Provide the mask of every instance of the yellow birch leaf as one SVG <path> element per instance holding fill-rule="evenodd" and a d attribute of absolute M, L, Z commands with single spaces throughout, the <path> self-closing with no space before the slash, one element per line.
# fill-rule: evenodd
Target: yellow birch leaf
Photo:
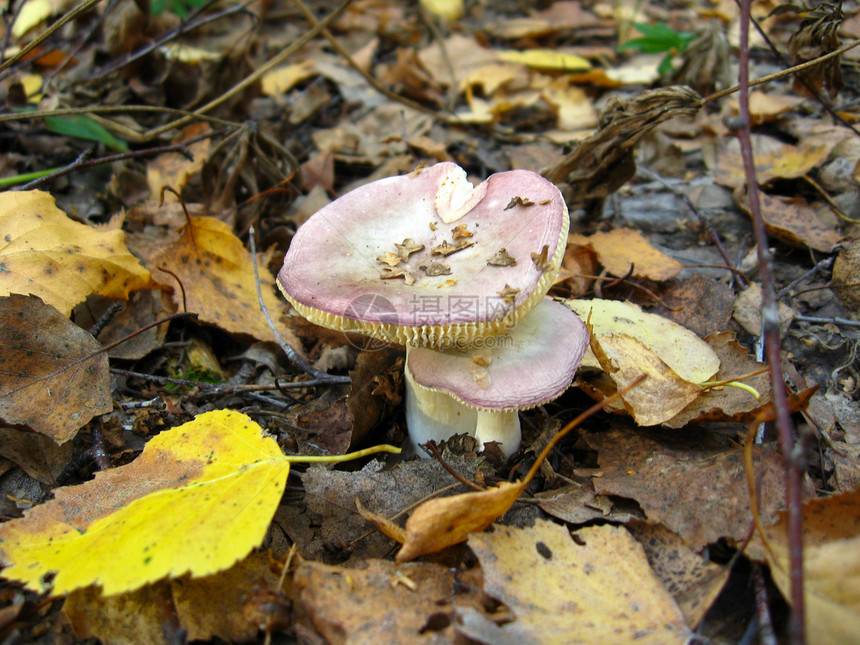
<path fill-rule="evenodd" d="M 190 422 L 152 437 L 139 457 L 129 465 L 97 473 L 95 479 L 82 485 L 57 489 L 54 500 L 28 511 L 23 518 L 0 525 L 0 550 L 4 564 L 3 577 L 24 583 L 28 588 L 56 596 L 97 583 L 106 595 L 130 591 L 168 576 L 206 576 L 230 567 L 262 542 L 286 484 L 290 464 L 274 440 L 264 435 L 262 429 L 242 413 L 221 410 L 202 414 Z"/>
<path fill-rule="evenodd" d="M 524 529 L 498 525 L 492 533 L 472 534 L 468 543 L 479 559 L 484 576 L 484 590 L 511 609 L 515 619 L 499 627 L 476 612 L 464 614 L 464 634 L 482 634 L 481 642 L 515 643 L 624 644 L 681 645 L 690 641 L 692 635 L 673 599 L 652 570 L 641 547 L 623 527 L 597 526 L 577 530 L 572 540 L 568 528 L 540 519 L 532 527 Z"/>
<path fill-rule="evenodd" d="M 54 4 L 49 0 L 30 0 L 22 6 L 18 15 L 12 28 L 12 36 L 16 39 L 20 39 L 31 29 L 35 27 L 52 15 L 55 9 Z"/>
<path fill-rule="evenodd" d="M 453 21 L 459 19 L 464 13 L 464 4 L 463 0 L 420 0 L 421 6 L 427 11 L 433 15 L 443 19 Z"/>
<path fill-rule="evenodd" d="M 530 49 L 525 51 L 513 50 L 504 50 L 499 52 L 498 56 L 503 62 L 520 63 L 532 68 L 559 70 L 573 72 L 580 72 L 590 70 L 591 66 L 588 60 L 576 55 L 565 53 L 550 49 Z"/>
<path fill-rule="evenodd" d="M 113 298 L 126 299 L 131 291 L 145 288 L 151 285 L 151 275 L 126 248 L 124 233 L 120 230 L 101 230 L 73 221 L 55 205 L 53 197 L 45 191 L 7 192 L 0 194 L 0 228 L 3 238 L 0 244 L 0 296 L 7 296 L 13 293 L 38 296 L 68 317 L 73 307 L 92 294 Z"/>
<path fill-rule="evenodd" d="M 636 229 L 618 228 L 608 232 L 598 232 L 585 239 L 597 255 L 598 260 L 612 276 L 621 277 L 626 275 L 632 270 L 633 276 L 656 281 L 665 281 L 675 277 L 684 268 L 681 263 L 658 250 Z"/>
<path fill-rule="evenodd" d="M 264 94 L 268 96 L 274 96 L 286 93 L 298 84 L 306 80 L 317 73 L 315 62 L 311 59 L 307 59 L 297 63 L 276 68 L 264 75 L 261 80 L 261 88 Z"/>
<path fill-rule="evenodd" d="M 613 333 L 626 335 L 635 338 L 649 348 L 682 379 L 692 383 L 703 383 L 719 371 L 720 359 L 711 347 L 693 332 L 661 316 L 644 312 L 635 304 L 618 301 L 598 299 L 570 299 L 563 302 L 592 326 L 592 337 L 599 337 Z M 586 367 L 601 368 L 593 353 L 589 348 L 581 364 Z"/>

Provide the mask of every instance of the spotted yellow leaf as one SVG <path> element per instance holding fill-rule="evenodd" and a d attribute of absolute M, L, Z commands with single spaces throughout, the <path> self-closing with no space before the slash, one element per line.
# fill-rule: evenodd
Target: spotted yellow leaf
<path fill-rule="evenodd" d="M 13 293 L 39 296 L 45 303 L 53 306 L 68 317 L 73 307 L 92 294 L 125 299 L 131 291 L 145 288 L 151 284 L 150 274 L 127 249 L 123 231 L 100 229 L 73 221 L 57 207 L 52 196 L 45 191 L 0 192 L 0 296 L 7 296 Z"/>

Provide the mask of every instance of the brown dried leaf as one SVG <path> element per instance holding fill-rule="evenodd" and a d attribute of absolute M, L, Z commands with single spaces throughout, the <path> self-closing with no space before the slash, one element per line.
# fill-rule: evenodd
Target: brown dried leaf
<path fill-rule="evenodd" d="M 692 274 L 683 278 L 677 278 L 662 284 L 658 294 L 662 302 L 648 309 L 649 313 L 657 314 L 682 326 L 701 336 L 725 331 L 728 327 L 735 298 L 734 290 L 724 281 L 696 274 Z M 641 305 L 653 305 L 653 299 L 646 295 L 647 303 L 636 301 Z"/>
<path fill-rule="evenodd" d="M 73 456 L 74 450 L 71 442 L 59 445 L 44 435 L 12 428 L 0 427 L 0 456 L 7 458 L 16 464 L 30 476 L 44 484 L 53 487 L 57 485 L 57 478 L 69 464 Z"/>
<path fill-rule="evenodd" d="M 600 116 L 600 127 L 596 133 L 581 143 L 559 163 L 541 171 L 546 178 L 558 184 L 569 183 L 570 189 L 564 193 L 569 206 L 573 210 L 593 200 L 600 201 L 629 180 L 635 174 L 634 148 L 639 140 L 658 125 L 676 116 L 695 116 L 701 105 L 701 97 L 688 87 L 668 87 L 654 90 L 647 90 L 633 97 L 623 100 L 615 98 L 610 99 Z"/>
<path fill-rule="evenodd" d="M 764 135 L 753 135 L 753 145 L 757 180 L 760 185 L 766 185 L 777 179 L 788 179 L 801 177 L 820 165 L 826 158 L 832 146 L 826 144 L 804 143 L 794 146 Z M 712 169 L 715 182 L 733 188 L 744 187 L 746 180 L 739 144 L 737 138 L 721 138 L 717 144 L 716 163 Z"/>
<path fill-rule="evenodd" d="M 635 521 L 627 523 L 627 528 L 642 546 L 650 564 L 666 589 L 670 591 L 685 617 L 687 625 L 697 626 L 722 590 L 729 577 L 729 569 L 711 562 L 692 550 L 682 538 L 662 525 Z"/>
<path fill-rule="evenodd" d="M 662 524 L 685 539 L 696 550 L 724 536 L 741 541 L 748 534 L 752 521 L 742 448 L 725 449 L 725 440 L 706 431 L 689 429 L 683 433 L 645 429 L 632 431 L 626 429 L 597 433 L 585 432 L 582 436 L 598 453 L 602 476 L 591 479 L 596 492 L 608 495 L 618 495 L 635 499 L 646 513 L 649 522 Z M 761 483 L 761 516 L 766 524 L 776 519 L 776 512 L 784 507 L 784 470 L 782 458 L 772 447 L 754 448 L 755 472 Z M 807 493 L 812 492 L 807 483 Z"/>
<path fill-rule="evenodd" d="M 633 268 L 632 276 L 657 281 L 664 281 L 675 277 L 683 268 L 682 264 L 654 248 L 641 233 L 632 229 L 618 228 L 608 232 L 598 232 L 586 239 L 596 253 L 599 261 L 612 276 L 620 277 L 628 275 Z"/>
<path fill-rule="evenodd" d="M 189 640 L 209 640 L 215 637 L 231 642 L 248 642 L 256 637 L 259 626 L 243 616 L 242 608 L 251 589 L 262 586 L 276 588 L 279 576 L 272 566 L 273 562 L 268 553 L 253 553 L 229 569 L 204 578 L 175 580 L 163 585 L 150 585 L 133 592 L 104 597 L 97 586 L 71 592 L 63 606 L 63 611 L 71 623 L 78 638 L 97 638 L 104 642 L 133 645 L 138 643 L 169 644 L 163 629 L 164 618 L 163 609 L 165 601 L 175 605 L 180 625 L 186 629 Z"/>
<path fill-rule="evenodd" d="M 366 568 L 352 569 L 305 561 L 299 565 L 294 575 L 294 584 L 299 594 L 302 605 L 325 640 L 330 643 L 456 643 L 454 603 L 458 606 L 480 606 L 489 599 L 483 594 L 477 572 L 463 572 L 433 563 L 407 563 L 396 565 L 388 561 L 368 560 Z"/>
<path fill-rule="evenodd" d="M 150 261 L 155 275 L 160 282 L 173 288 L 173 301 L 180 310 L 185 303 L 189 312 L 199 313 L 200 321 L 218 326 L 228 332 L 246 334 L 261 340 L 275 340 L 260 309 L 257 296 L 253 266 L 254 259 L 225 223 L 210 217 L 192 217 L 175 243 L 157 253 Z M 263 265 L 259 269 L 263 299 L 281 334 L 293 348 L 299 350 L 301 346 L 291 332 L 278 321 L 278 312 L 284 309 L 284 303 L 274 294 L 272 276 Z M 167 268 L 178 277 L 184 288 L 184 295 L 174 277 L 158 269 Z"/>
<path fill-rule="evenodd" d="M 801 198 L 793 198 L 772 196 L 760 191 L 760 206 L 762 217 L 769 233 L 776 238 L 789 245 L 802 248 L 807 247 L 817 251 L 830 252 L 834 246 L 845 238 L 839 229 L 838 219 L 834 214 L 827 222 L 823 213 L 818 211 Z M 735 200 L 738 206 L 749 215 L 750 211 L 746 191 L 739 189 L 735 191 Z"/>
<path fill-rule="evenodd" d="M 0 363 L 0 418 L 11 424 L 23 424 L 61 444 L 72 439 L 80 428 L 95 416 L 109 412 L 112 408 L 110 378 L 107 355 L 97 351 L 102 347 L 92 336 L 77 326 L 55 309 L 34 296 L 13 295 L 7 298 L 0 298 Z"/>
<path fill-rule="evenodd" d="M 467 539 L 470 533 L 482 531 L 509 510 L 526 486 L 522 483 L 501 482 L 498 486 L 479 492 L 466 493 L 427 501 L 415 509 L 406 522 L 405 531 L 405 541 L 396 556 L 397 563 L 406 562 L 422 555 L 436 552 Z"/>

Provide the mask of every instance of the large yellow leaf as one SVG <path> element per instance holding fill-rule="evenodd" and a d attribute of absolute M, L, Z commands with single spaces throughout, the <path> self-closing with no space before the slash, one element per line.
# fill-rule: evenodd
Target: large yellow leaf
<path fill-rule="evenodd" d="M 91 294 L 125 299 L 131 291 L 148 287 L 151 281 L 149 273 L 128 250 L 121 230 L 100 230 L 71 220 L 56 206 L 52 196 L 44 191 L 10 192 L 0 193 L 0 229 L 4 238 L 0 244 L 0 297 L 12 294 L 36 295 L 68 317 L 72 308 Z"/>
<path fill-rule="evenodd" d="M 522 529 L 497 525 L 493 533 L 476 533 L 469 536 L 469 545 L 479 559 L 484 575 L 484 590 L 510 608 L 516 619 L 500 627 L 475 611 L 463 612 L 465 635 L 479 638 L 483 642 L 549 644 L 658 644 L 663 645 L 688 643 L 691 634 L 678 607 L 652 570 L 641 547 L 624 528 L 609 526 L 589 527 L 578 530 L 572 539 L 567 528 L 540 519 L 533 527 Z"/>
<path fill-rule="evenodd" d="M 176 577 L 188 573 L 197 578 L 228 568 L 261 543 L 284 490 L 290 465 L 273 439 L 263 435 L 262 429 L 244 414 L 230 411 L 216 411 L 203 414 L 190 422 L 159 434 L 148 442 L 142 454 L 132 464 L 98 473 L 94 480 L 83 485 L 58 489 L 54 500 L 29 511 L 24 518 L 0 525 L 0 551 L 6 567 L 2 576 L 19 581 L 34 590 L 59 595 L 98 583 L 106 595 L 132 590 L 167 576 Z"/>

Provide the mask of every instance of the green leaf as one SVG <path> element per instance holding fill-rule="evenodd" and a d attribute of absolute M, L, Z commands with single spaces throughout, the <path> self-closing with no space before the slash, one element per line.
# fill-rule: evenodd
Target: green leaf
<path fill-rule="evenodd" d="M 153 16 L 157 16 L 164 11 L 167 10 L 182 18 L 187 17 L 192 10 L 199 8 L 205 4 L 207 0 L 152 0 L 150 3 L 150 12 Z"/>
<path fill-rule="evenodd" d="M 671 53 L 668 53 L 662 58 L 657 70 L 658 74 L 662 77 L 670 73 L 674 70 L 672 63 L 672 59 L 673 57 Z"/>
<path fill-rule="evenodd" d="M 684 50 L 691 40 L 695 37 L 692 33 L 678 32 L 663 23 L 657 23 L 653 25 L 642 23 L 633 23 L 636 30 L 643 34 L 643 37 L 629 40 L 618 47 L 619 50 L 634 49 L 647 54 L 669 52 L 678 53 Z"/>
<path fill-rule="evenodd" d="M 110 149 L 119 152 L 126 152 L 129 148 L 126 142 L 115 137 L 106 129 L 91 118 L 85 115 L 77 115 L 70 117 L 62 117 L 46 116 L 45 120 L 48 130 L 54 133 L 89 141 L 100 142 Z"/>

